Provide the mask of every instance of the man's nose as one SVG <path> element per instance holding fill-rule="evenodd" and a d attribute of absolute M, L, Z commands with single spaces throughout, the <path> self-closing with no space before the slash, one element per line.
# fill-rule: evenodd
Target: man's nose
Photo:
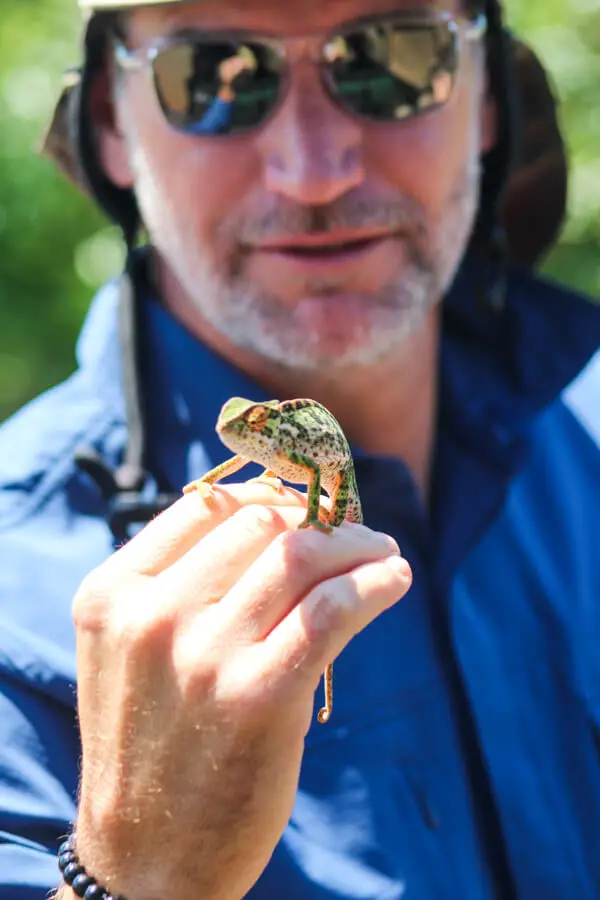
<path fill-rule="evenodd" d="M 258 139 L 263 165 L 263 176 L 267 190 L 303 205 L 322 205 L 330 203 L 363 181 L 364 173 L 362 154 L 362 125 L 332 103 L 314 70 L 309 76 L 294 78 L 281 107 L 263 129 Z"/>

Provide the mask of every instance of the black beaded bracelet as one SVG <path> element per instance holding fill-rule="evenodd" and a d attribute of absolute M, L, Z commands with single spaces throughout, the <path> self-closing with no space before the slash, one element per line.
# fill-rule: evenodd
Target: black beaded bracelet
<path fill-rule="evenodd" d="M 70 886 L 76 895 L 84 900 L 125 900 L 120 896 L 112 895 L 107 889 L 102 886 L 91 876 L 87 872 L 79 860 L 75 848 L 75 836 L 71 834 L 61 845 L 58 852 L 58 866 L 65 883 Z"/>

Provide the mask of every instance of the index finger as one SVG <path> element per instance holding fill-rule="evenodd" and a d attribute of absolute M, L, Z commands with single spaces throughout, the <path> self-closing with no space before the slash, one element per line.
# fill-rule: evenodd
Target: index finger
<path fill-rule="evenodd" d="M 185 494 L 153 519 L 125 545 L 118 550 L 104 565 L 115 571 L 153 576 L 170 567 L 206 535 L 244 506 L 251 505 L 278 506 L 304 506 L 307 498 L 301 492 L 283 485 L 279 491 L 267 484 L 259 481 L 223 485 L 214 485 L 209 496 L 205 498 L 197 491 Z"/>

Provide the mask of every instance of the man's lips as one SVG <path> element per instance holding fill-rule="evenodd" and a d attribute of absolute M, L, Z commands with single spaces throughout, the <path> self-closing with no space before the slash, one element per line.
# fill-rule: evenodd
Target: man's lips
<path fill-rule="evenodd" d="M 337 268 L 361 261 L 392 240 L 394 236 L 387 230 L 374 229 L 357 231 L 342 231 L 294 236 L 264 241 L 251 247 L 250 251 L 290 265 L 294 268 L 308 269 Z"/>
<path fill-rule="evenodd" d="M 366 244 L 371 241 L 390 236 L 390 230 L 379 228 L 378 229 L 344 230 L 297 235 L 293 235 L 265 240 L 254 245 L 251 249 L 262 251 L 287 252 L 294 253 L 311 252 L 334 253 L 340 250 Z"/>

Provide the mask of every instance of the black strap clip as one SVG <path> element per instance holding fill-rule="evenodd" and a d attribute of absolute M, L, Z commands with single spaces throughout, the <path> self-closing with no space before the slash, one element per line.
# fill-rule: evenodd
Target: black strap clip
<path fill-rule="evenodd" d="M 94 482 L 107 506 L 106 519 L 117 547 L 133 537 L 134 527 L 144 525 L 178 499 L 180 495 L 167 493 L 159 493 L 151 499 L 144 499 L 141 493 L 148 477 L 140 468 L 125 464 L 113 470 L 99 454 L 89 449 L 81 449 L 75 453 L 75 462 L 79 469 L 87 474 Z"/>

